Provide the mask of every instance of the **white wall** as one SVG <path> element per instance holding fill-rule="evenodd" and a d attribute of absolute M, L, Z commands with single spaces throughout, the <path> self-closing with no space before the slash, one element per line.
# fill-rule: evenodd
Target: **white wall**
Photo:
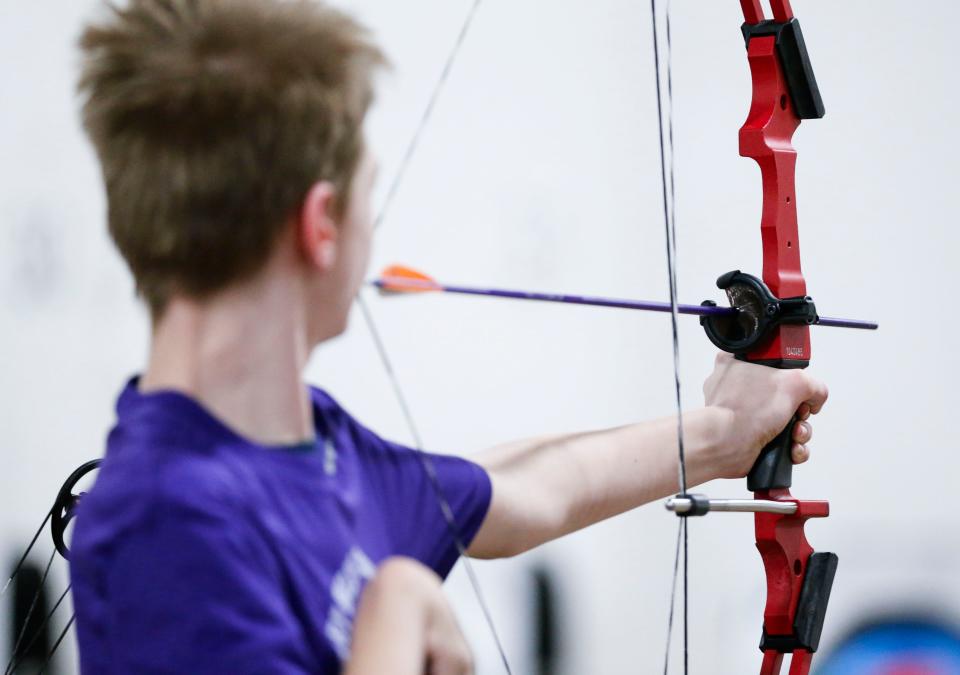
<path fill-rule="evenodd" d="M 942 0 L 917 7 L 894 0 L 796 1 L 829 115 L 804 124 L 796 139 L 803 257 L 809 288 L 823 314 L 876 318 L 883 326 L 878 334 L 816 330 L 814 372 L 828 381 L 834 395 L 817 422 L 813 462 L 797 471 L 795 494 L 832 500 L 834 516 L 809 528 L 813 543 L 842 557 L 824 646 L 866 616 L 902 606 L 929 606 L 960 620 L 960 547 L 949 502 L 959 466 L 952 425 L 958 320 L 949 305 L 956 276 L 956 79 L 951 50 L 960 7 Z M 551 2 L 486 0 L 377 242 L 374 267 L 403 260 L 448 281 L 646 298 L 666 298 L 649 8 L 646 2 Z M 0 1 L 0 427 L 5 471 L 0 472 L 0 544 L 8 558 L 29 537 L 69 469 L 100 453 L 117 389 L 143 361 L 147 324 L 122 265 L 105 236 L 103 199 L 94 159 L 78 128 L 74 84 L 78 27 L 96 3 L 86 0 Z M 621 424 L 672 412 L 669 322 L 664 316 L 444 297 L 384 301 L 370 299 L 429 449 L 467 453 L 519 435 Z M 681 297 L 690 303 L 717 296 L 713 280 L 729 269 L 759 270 L 759 181 L 756 166 L 737 155 L 737 133 L 751 97 L 737 2 L 673 2 Z M 525 585 L 527 567 L 544 560 L 564 582 L 566 672 L 612 674 L 656 671 L 661 668 L 676 520 L 657 503 L 513 561 L 477 565 L 518 673 L 529 672 Z M 749 518 L 718 515 L 692 523 L 693 673 L 739 673 L 755 671 L 764 585 Z M 396 65 L 369 124 L 385 177 L 392 176 L 470 1 L 345 2 L 374 28 Z M 308 374 L 384 435 L 410 440 L 359 314 L 347 335 L 319 351 Z M 681 334 L 685 405 L 695 407 L 714 352 L 695 321 L 687 320 Z M 463 574 L 455 574 L 449 588 L 478 651 L 482 673 L 501 672 Z M 745 493 L 738 482 L 707 486 L 717 496 Z"/>

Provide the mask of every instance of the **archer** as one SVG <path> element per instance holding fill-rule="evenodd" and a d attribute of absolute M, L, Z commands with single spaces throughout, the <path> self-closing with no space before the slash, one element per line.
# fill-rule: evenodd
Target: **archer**
<path fill-rule="evenodd" d="M 386 61 L 363 27 L 341 12 L 310 2 L 271 0 L 134 0 L 83 33 L 83 121 L 101 162 L 108 200 L 110 233 L 151 313 L 152 329 L 146 369 L 123 388 L 98 481 L 79 506 L 71 566 L 82 668 L 87 673 L 245 673 L 452 674 L 472 672 L 471 656 L 439 585 L 463 552 L 478 558 L 508 557 L 675 492 L 676 419 L 653 420 L 605 430 L 516 441 L 466 459 L 427 454 L 387 441 L 359 423 L 325 391 L 304 384 L 301 374 L 314 348 L 341 334 L 366 271 L 373 232 L 371 198 L 377 164 L 363 137 L 363 121 L 373 96 L 372 76 Z M 809 459 L 810 419 L 826 401 L 826 387 L 802 371 L 781 371 L 735 361 L 724 354 L 704 386 L 705 406 L 684 416 L 689 484 L 745 476 L 760 451 L 797 413 L 792 460 Z"/>

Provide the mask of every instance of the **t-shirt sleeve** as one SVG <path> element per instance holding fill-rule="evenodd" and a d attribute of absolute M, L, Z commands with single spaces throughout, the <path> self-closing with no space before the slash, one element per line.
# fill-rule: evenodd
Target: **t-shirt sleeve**
<path fill-rule="evenodd" d="M 112 672 L 217 674 L 274 673 L 285 675 L 304 675 L 307 671 L 300 630 L 284 605 L 283 587 L 266 543 L 243 520 L 194 505 L 166 505 L 143 527 L 125 536 L 115 549 L 105 582 L 109 592 L 104 625 L 111 645 Z"/>
<path fill-rule="evenodd" d="M 445 578 L 459 558 L 458 539 L 461 546 L 468 547 L 481 527 L 490 505 L 492 494 L 491 481 L 486 471 L 477 464 L 460 457 L 425 453 L 381 438 L 350 418 L 352 434 L 376 495 L 381 500 L 388 535 L 392 541 L 395 554 L 411 557 L 423 563 Z M 438 490 L 449 507 L 452 526 L 445 514 Z"/>

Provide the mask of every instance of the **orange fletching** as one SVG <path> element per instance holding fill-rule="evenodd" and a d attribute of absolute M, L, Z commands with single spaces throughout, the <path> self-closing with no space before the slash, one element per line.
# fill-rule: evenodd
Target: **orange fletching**
<path fill-rule="evenodd" d="M 425 292 L 442 290 L 441 286 L 429 276 L 417 270 L 401 265 L 392 265 L 385 268 L 381 273 L 379 280 L 381 291 L 402 293 L 413 292 Z"/>

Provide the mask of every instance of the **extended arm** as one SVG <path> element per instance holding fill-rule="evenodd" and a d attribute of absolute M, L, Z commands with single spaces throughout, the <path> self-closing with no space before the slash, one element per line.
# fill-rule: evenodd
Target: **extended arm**
<path fill-rule="evenodd" d="M 468 551 L 472 557 L 488 558 L 515 555 L 556 538 L 676 492 L 678 468 L 676 419 L 672 417 L 608 430 L 543 437 L 496 447 L 477 457 L 492 478 L 493 497 L 488 516 Z M 826 388 L 803 371 L 780 371 L 740 362 L 721 354 L 715 370 L 704 386 L 706 406 L 684 414 L 684 435 L 687 457 L 688 484 L 692 486 L 717 478 L 737 478 L 746 475 L 761 448 L 778 433 L 798 410 L 800 419 L 794 431 L 794 462 L 805 461 L 811 431 L 806 419 L 821 408 L 827 397 Z"/>

